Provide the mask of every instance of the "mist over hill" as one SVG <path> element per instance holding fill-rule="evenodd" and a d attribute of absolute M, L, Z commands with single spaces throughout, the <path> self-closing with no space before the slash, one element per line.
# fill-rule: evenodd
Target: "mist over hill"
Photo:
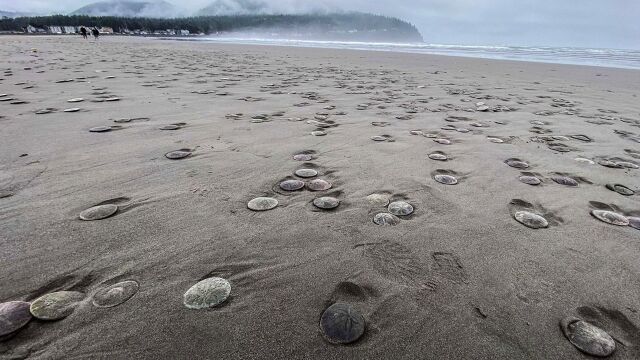
<path fill-rule="evenodd" d="M 176 17 L 186 13 L 170 3 L 161 0 L 155 1 L 114 0 L 96 2 L 85 6 L 72 12 L 71 15 L 106 16 L 131 17 L 141 17 L 164 18 Z"/>
<path fill-rule="evenodd" d="M 265 14 L 270 12 L 270 9 L 267 3 L 259 0 L 216 0 L 206 7 L 199 10 L 195 15 L 202 16 L 235 15 L 244 15 Z"/>

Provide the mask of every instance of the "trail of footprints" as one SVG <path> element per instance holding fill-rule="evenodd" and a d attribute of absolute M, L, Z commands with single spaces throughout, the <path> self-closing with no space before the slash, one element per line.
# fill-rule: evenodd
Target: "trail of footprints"
<path fill-rule="evenodd" d="M 266 112 L 247 116 L 242 113 L 226 114 L 228 121 L 247 121 L 255 126 L 274 121 L 303 122 L 311 127 L 310 136 L 330 136 L 332 130 L 342 125 L 337 120 L 349 112 L 337 110 L 328 97 L 317 91 L 297 91 L 299 87 L 309 88 L 321 79 L 334 81 L 333 90 L 368 97 L 352 108 L 358 112 L 375 112 L 371 126 L 386 133 L 371 136 L 372 146 L 382 146 L 399 140 L 392 135 L 394 126 L 426 113 L 443 113 L 443 125 L 438 129 L 412 129 L 408 134 L 429 139 L 438 149 L 426 154 L 426 159 L 443 164 L 455 164 L 456 157 L 444 150 L 466 140 L 465 136 L 483 136 L 490 146 L 514 145 L 525 140 L 515 136 L 500 136 L 489 133 L 505 122 L 473 120 L 472 114 L 520 111 L 512 103 L 522 106 L 547 103 L 548 108 L 532 113 L 540 119 L 530 120 L 530 142 L 542 144 L 555 153 L 571 153 L 596 140 L 584 134 L 553 134 L 553 120 L 560 116 L 575 117 L 598 127 L 620 123 L 640 128 L 640 120 L 619 116 L 614 110 L 598 109 L 597 113 L 586 113 L 577 101 L 546 96 L 527 97 L 522 95 L 496 96 L 488 94 L 480 87 L 465 88 L 444 84 L 438 79 L 439 71 L 430 73 L 433 85 L 420 85 L 410 75 L 394 71 L 351 70 L 334 67 L 304 68 L 283 61 L 274 77 L 269 70 L 259 68 L 259 59 L 249 55 L 242 61 L 229 54 L 221 53 L 215 63 L 196 51 L 186 58 L 183 53 L 167 54 L 155 49 L 128 50 L 143 56 L 132 56 L 131 63 L 118 69 L 124 74 L 135 76 L 140 87 L 163 89 L 171 87 L 181 79 L 192 77 L 190 84 L 199 87 L 188 92 L 197 96 L 234 96 L 241 103 L 268 103 L 269 96 L 299 95 L 301 100 L 292 104 L 293 108 L 303 109 L 320 104 L 328 104 L 309 117 L 285 117 L 285 111 Z M 79 304 L 89 300 L 95 307 L 110 308 L 131 300 L 141 287 L 134 279 L 113 279 L 104 282 L 88 296 L 83 291 L 56 289 L 65 286 L 45 286 L 38 297 L 30 301 L 9 301 L 0 304 L 0 342 L 10 339 L 33 318 L 45 321 L 60 320 L 72 314 Z M 469 280 L 460 258 L 449 252 L 433 252 L 430 259 L 422 259 L 401 242 L 385 241 L 356 245 L 375 271 L 394 282 L 435 291 L 444 283 L 464 284 Z M 293 202 L 304 192 L 316 195 L 310 203 L 314 211 L 331 212 L 343 206 L 342 191 L 335 189 L 327 171 L 315 163 L 319 156 L 315 151 L 309 150 L 292 155 L 292 172 L 284 175 L 271 189 L 263 189 L 265 196 L 254 197 L 246 203 L 250 211 L 261 212 L 278 209 L 283 198 Z M 602 308 L 582 307 L 559 322 L 562 332 L 578 350 L 597 356 L 609 356 L 615 351 L 617 342 L 628 348 L 640 345 L 640 330 L 619 311 Z M 323 337 L 329 342 L 342 345 L 355 342 L 367 333 L 367 316 L 359 309 L 368 298 L 377 296 L 377 291 L 351 282 L 343 282 L 337 285 L 320 316 L 319 324 Z M 379 226 L 402 226 L 403 222 L 411 220 L 418 205 L 409 199 L 384 191 L 376 191 L 364 198 L 372 214 L 372 224 Z M 571 173 L 543 171 L 522 158 L 508 158 L 503 161 L 523 184 L 537 187 L 560 186 L 570 189 L 593 185 L 588 179 Z M 184 292 L 183 305 L 191 310 L 223 306 L 233 291 L 232 284 L 226 279 L 214 276 L 202 279 Z M 507 206 L 514 220 L 533 231 L 561 225 L 565 220 L 541 204 L 534 204 L 522 199 L 513 199 Z M 94 86 L 86 97 L 75 97 L 60 101 L 58 107 L 48 107 L 32 110 L 37 116 L 63 111 L 70 114 L 91 112 L 90 103 L 111 103 L 127 100 L 110 92 L 106 86 Z M 592 200 L 589 213 L 593 218 L 610 225 L 640 228 L 640 212 Z M 104 201 L 80 212 L 79 219 L 86 222 L 102 220 L 121 215 L 137 204 L 126 197 Z M 630 170 L 639 169 L 640 151 L 625 148 L 625 154 L 593 158 L 575 157 L 576 162 L 613 169 Z M 464 181 L 473 175 L 446 168 L 433 170 L 430 177 L 439 185 L 464 186 Z M 275 81 L 259 88 L 260 96 L 250 94 L 243 96 L 232 91 L 235 85 L 264 75 L 273 76 Z M 88 128 L 90 133 L 107 133 L 152 120 L 138 117 L 112 120 L 119 125 L 105 125 Z M 103 70 L 97 70 L 95 74 L 57 80 L 58 86 L 78 82 L 117 79 L 114 75 L 99 75 Z M 197 147 L 171 150 L 164 155 L 167 160 L 183 160 L 197 156 Z M 635 196 L 636 190 L 624 184 L 611 183 L 604 186 L 617 196 Z M 24 106 L 31 102 L 11 94 L 0 94 L 0 104 Z M 640 134 L 615 128 L 614 133 L 624 140 L 640 144 Z M 188 126 L 186 122 L 172 122 L 155 128 L 162 131 L 178 131 Z M 61 70 L 57 62 L 36 65 L 37 73 Z M 169 67 L 181 67 L 184 72 L 150 77 Z M 448 96 L 449 103 L 436 96 L 425 96 L 435 87 Z M 36 84 L 14 83 L 24 89 L 32 89 Z M 84 67 L 95 63 L 85 53 Z M 204 74 L 217 80 L 212 82 L 195 74 Z M 6 69 L 3 76 L 11 77 L 14 71 Z M 66 108 L 65 103 L 78 105 Z"/>

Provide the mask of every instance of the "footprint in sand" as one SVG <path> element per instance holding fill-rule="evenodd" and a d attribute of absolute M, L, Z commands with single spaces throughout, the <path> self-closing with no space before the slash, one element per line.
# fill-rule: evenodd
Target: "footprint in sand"
<path fill-rule="evenodd" d="M 371 264 L 374 270 L 390 280 L 413 286 L 420 286 L 427 280 L 429 273 L 429 267 L 427 263 L 417 256 L 415 252 L 399 242 L 387 241 L 372 243 L 367 243 L 356 246 L 363 248 L 363 255 Z"/>

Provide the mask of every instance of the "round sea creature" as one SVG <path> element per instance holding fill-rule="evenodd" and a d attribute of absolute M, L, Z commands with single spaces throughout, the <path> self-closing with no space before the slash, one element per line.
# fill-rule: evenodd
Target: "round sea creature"
<path fill-rule="evenodd" d="M 188 157 L 192 155 L 192 152 L 188 150 L 174 150 L 176 151 L 172 151 L 165 154 L 165 157 L 172 160 L 177 160 L 182 159 Z"/>
<path fill-rule="evenodd" d="M 453 176 L 444 174 L 436 174 L 433 179 L 442 184 L 449 185 L 456 185 L 458 182 L 457 178 Z"/>
<path fill-rule="evenodd" d="M 534 229 L 547 228 L 549 224 L 547 220 L 543 217 L 537 214 L 531 212 L 525 211 L 517 211 L 514 215 L 514 217 L 517 221 L 526 226 Z"/>
<path fill-rule="evenodd" d="M 297 161 L 308 161 L 312 160 L 312 155 L 306 154 L 297 154 L 293 156 L 293 159 Z"/>
<path fill-rule="evenodd" d="M 389 213 L 390 213 L 396 216 L 404 216 L 409 215 L 413 213 L 414 209 L 412 205 L 404 201 L 396 201 L 389 204 L 388 209 Z"/>
<path fill-rule="evenodd" d="M 287 180 L 280 182 L 279 186 L 282 190 L 289 191 L 296 191 L 301 189 L 306 185 L 303 181 L 295 179 L 289 179 L 291 180 Z"/>
<path fill-rule="evenodd" d="M 525 162 L 518 159 L 510 158 L 512 159 L 507 159 L 505 162 L 508 166 L 513 167 L 519 169 L 525 169 L 529 168 L 529 164 Z"/>
<path fill-rule="evenodd" d="M 87 209 L 81 212 L 79 216 L 81 220 L 89 221 L 100 220 L 107 218 L 113 215 L 118 211 L 119 207 L 114 204 L 105 204 L 103 205 L 98 205 Z"/>
<path fill-rule="evenodd" d="M 89 132 L 94 132 L 98 133 L 107 132 L 112 130 L 112 127 L 108 126 L 96 126 L 98 127 L 93 127 L 89 129 Z"/>
<path fill-rule="evenodd" d="M 623 185 L 617 184 L 608 184 L 607 183 L 606 188 L 610 190 L 618 193 L 625 196 L 630 196 L 635 194 L 635 192 L 627 187 Z"/>
<path fill-rule="evenodd" d="M 313 131 L 312 130 L 311 135 L 316 136 L 324 136 L 328 134 L 324 131 L 316 130 L 317 131 Z"/>
<path fill-rule="evenodd" d="M 592 210 L 590 214 L 599 220 L 612 225 L 625 226 L 629 225 L 629 220 L 624 216 L 620 214 L 611 211 L 605 210 Z"/>
<path fill-rule="evenodd" d="M 374 193 L 374 194 L 369 195 L 365 198 L 369 201 L 369 203 L 375 206 L 386 206 L 389 204 L 390 200 L 390 196 L 385 194 L 378 194 Z"/>
<path fill-rule="evenodd" d="M 493 143 L 504 143 L 504 140 L 503 140 L 499 138 L 492 137 L 488 137 L 488 140 Z"/>
<path fill-rule="evenodd" d="M 577 157 L 579 158 L 575 158 L 574 160 L 582 163 L 591 164 L 591 165 L 596 163 L 595 162 L 589 159 L 583 158 Z"/>
<path fill-rule="evenodd" d="M 226 301 L 231 291 L 231 285 L 227 280 L 217 277 L 211 277 L 198 282 L 185 292 L 183 299 L 183 302 L 186 307 L 192 309 L 201 309 L 214 307 Z"/>
<path fill-rule="evenodd" d="M 324 191 L 330 189 L 332 186 L 332 184 L 325 180 L 321 179 L 316 179 L 309 181 L 307 184 L 307 188 L 312 191 Z"/>
<path fill-rule="evenodd" d="M 354 307 L 349 304 L 343 303 L 335 303 L 326 309 L 323 313 L 320 320 L 320 328 L 326 340 L 332 343 L 339 344 L 348 344 L 356 341 L 364 334 L 365 328 L 365 319 Z"/>
<path fill-rule="evenodd" d="M 73 98 L 66 101 L 70 103 L 75 103 L 84 101 L 84 99 L 82 98 Z"/>
<path fill-rule="evenodd" d="M 31 303 L 30 308 L 31 314 L 38 319 L 43 320 L 58 320 L 66 317 L 70 315 L 84 298 L 84 294 L 76 291 L 59 291 L 43 295 Z"/>
<path fill-rule="evenodd" d="M 32 318 L 30 311 L 30 303 L 21 301 L 7 301 L 9 302 L 0 303 L 0 340 L 4 337 L 9 335 L 17 331 L 26 325 Z"/>
<path fill-rule="evenodd" d="M 313 205 L 318 208 L 328 210 L 337 208 L 340 204 L 340 200 L 334 197 L 321 197 L 313 200 Z"/>
<path fill-rule="evenodd" d="M 555 176 L 551 179 L 555 182 L 562 185 L 574 187 L 578 186 L 579 184 L 575 179 L 565 176 Z"/>
<path fill-rule="evenodd" d="M 639 166 L 633 163 L 625 161 L 620 161 L 615 163 L 622 168 L 637 169 L 639 168 Z"/>
<path fill-rule="evenodd" d="M 605 357 L 611 355 L 615 350 L 615 342 L 611 336 L 605 331 L 583 320 L 573 317 L 566 317 L 560 321 L 560 326 L 565 337 L 579 350 L 587 354 L 600 357 Z"/>
<path fill-rule="evenodd" d="M 432 140 L 435 142 L 444 145 L 450 145 L 451 143 L 451 141 L 447 139 L 440 138 L 436 138 Z"/>
<path fill-rule="evenodd" d="M 538 177 L 534 176 L 523 175 L 519 177 L 519 180 L 524 183 L 530 185 L 538 185 L 542 182 Z"/>
<path fill-rule="evenodd" d="M 445 154 L 439 153 L 431 153 L 433 154 L 429 154 L 428 157 L 433 160 L 441 161 L 445 161 L 449 159 L 448 158 Z"/>
<path fill-rule="evenodd" d="M 615 162 L 609 160 L 603 159 L 601 160 L 599 160 L 598 163 L 599 165 L 611 168 L 622 168 L 622 166 Z"/>
<path fill-rule="evenodd" d="M 169 124 L 160 127 L 159 130 L 177 130 L 181 128 L 181 126 L 173 124 Z"/>
<path fill-rule="evenodd" d="M 318 173 L 315 169 L 303 168 L 304 169 L 299 169 L 295 171 L 295 175 L 299 177 L 305 178 L 309 178 L 314 177 L 318 175 Z"/>
<path fill-rule="evenodd" d="M 384 136 L 376 135 L 377 136 L 373 136 L 370 138 L 374 141 L 382 142 L 383 141 L 387 141 L 388 139 L 388 138 Z"/>
<path fill-rule="evenodd" d="M 273 209 L 278 206 L 278 202 L 276 199 L 268 197 L 258 197 L 249 201 L 247 206 L 250 210 L 257 211 L 264 211 Z"/>
<path fill-rule="evenodd" d="M 136 281 L 130 280 L 119 282 L 102 288 L 93 295 L 93 305 L 97 307 L 104 307 L 102 308 L 114 307 L 125 302 L 138 292 L 139 285 Z"/>
<path fill-rule="evenodd" d="M 380 225 L 389 225 L 394 226 L 400 223 L 400 219 L 394 215 L 389 213 L 379 213 L 374 216 L 373 221 L 375 224 Z"/>

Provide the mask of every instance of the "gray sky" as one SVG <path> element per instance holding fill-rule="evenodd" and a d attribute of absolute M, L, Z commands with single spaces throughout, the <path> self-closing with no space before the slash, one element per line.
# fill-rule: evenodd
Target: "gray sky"
<path fill-rule="evenodd" d="M 332 9 L 355 10 L 399 17 L 416 25 L 427 43 L 479 45 L 537 45 L 624 48 L 640 49 L 640 0 L 264 0 L 278 12 L 298 12 L 316 9 Z M 0 10 L 40 12 L 68 12 L 92 2 L 91 0 L 0 0 Z M 213 0 L 167 0 L 181 7 L 196 10 L 207 5 Z"/>

